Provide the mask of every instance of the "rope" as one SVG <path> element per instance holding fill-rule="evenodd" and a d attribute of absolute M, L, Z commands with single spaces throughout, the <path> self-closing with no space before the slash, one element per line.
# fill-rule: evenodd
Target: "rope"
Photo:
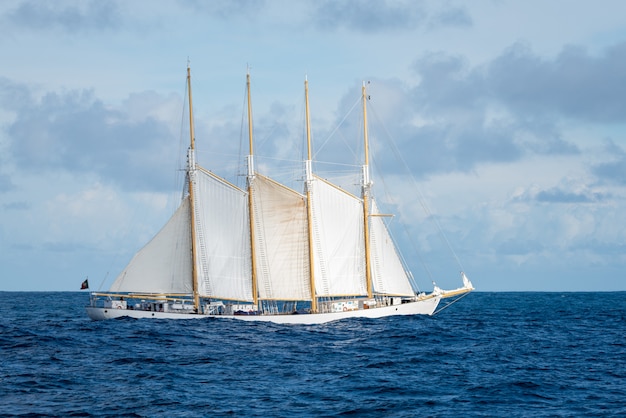
<path fill-rule="evenodd" d="M 328 142 L 334 135 L 345 121 L 355 108 L 360 102 L 361 98 L 359 96 L 359 98 L 345 115 L 344 117 L 337 125 L 334 129 L 327 137 L 319 148 L 314 152 L 313 159 L 315 159 L 315 158 L 320 151 L 325 147 Z M 352 149 L 350 145 L 346 144 L 351 149 Z"/>
<path fill-rule="evenodd" d="M 401 162 L 402 166 L 409 178 L 413 189 L 416 192 L 419 202 L 428 218 L 433 222 L 436 227 L 439 236 L 442 241 L 447 247 L 462 272 L 464 269 L 456 253 L 452 247 L 435 215 L 430 210 L 426 204 L 426 202 L 418 186 L 418 184 L 401 153 L 398 149 L 391 135 L 383 121 L 378 116 L 373 105 L 370 103 L 370 107 L 374 116 L 381 126 L 386 136 L 387 143 L 393 151 L 394 155 L 399 162 Z"/>
<path fill-rule="evenodd" d="M 407 222 L 399 222 L 405 237 L 407 237 L 413 251 L 432 283 L 434 277 L 421 253 L 417 247 L 414 240 L 409 232 Z M 382 175 L 379 175 L 385 194 L 386 200 L 393 205 L 397 205 L 397 203 L 391 194 L 390 189 L 387 185 L 384 178 Z M 376 156 L 372 155 L 371 157 L 372 165 L 377 173 L 381 173 L 383 171 L 379 168 Z M 407 263 L 404 256 L 401 252 L 398 252 L 401 258 L 407 272 L 411 273 Z M 419 291 L 419 286 L 411 274 L 411 279 L 416 287 Z M 388 228 L 389 233 L 391 234 L 392 230 Z"/>
<path fill-rule="evenodd" d="M 98 287 L 98 291 L 102 291 L 101 290 L 106 280 L 109 275 L 109 271 L 107 271 L 102 280 L 99 286 Z"/>
<path fill-rule="evenodd" d="M 453 304 L 457 302 L 468 295 L 469 295 L 470 292 L 469 292 L 460 296 L 440 309 L 436 310 L 433 314 L 433 316 L 446 309 Z"/>

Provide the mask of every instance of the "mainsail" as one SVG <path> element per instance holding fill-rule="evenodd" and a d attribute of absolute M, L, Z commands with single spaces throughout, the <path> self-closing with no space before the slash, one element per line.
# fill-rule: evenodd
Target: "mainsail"
<path fill-rule="evenodd" d="M 197 271 L 199 284 L 198 291 L 200 295 L 215 298 L 248 301 L 252 301 L 250 238 L 248 216 L 247 193 L 204 169 L 198 168 L 195 174 L 194 193 L 196 200 L 195 210 L 196 246 L 198 253 Z"/>
<path fill-rule="evenodd" d="M 257 281 L 259 298 L 269 300 L 310 300 L 311 296 L 309 284 L 310 272 L 309 266 L 307 225 L 306 214 L 306 202 L 304 196 L 264 176 L 257 174 L 252 182 L 253 196 L 255 253 L 256 259 Z"/>
<path fill-rule="evenodd" d="M 316 293 L 318 297 L 339 296 L 361 296 L 367 294 L 367 286 L 365 276 L 365 261 L 363 219 L 363 205 L 360 199 L 319 177 L 315 176 L 310 190 L 312 214 L 316 288 Z"/>

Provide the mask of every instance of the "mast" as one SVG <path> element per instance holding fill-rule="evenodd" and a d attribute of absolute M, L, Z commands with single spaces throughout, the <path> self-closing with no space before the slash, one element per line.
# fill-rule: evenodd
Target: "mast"
<path fill-rule="evenodd" d="M 253 183 L 255 170 L 254 167 L 253 154 L 253 130 L 252 115 L 251 98 L 250 75 L 248 68 L 246 80 L 248 124 L 249 138 L 249 154 L 247 160 L 247 166 L 248 170 L 247 174 L 248 196 L 249 218 L 250 241 L 251 249 L 251 262 L 252 290 L 253 302 L 255 306 L 258 306 L 258 295 L 256 271 L 256 260 L 254 240 L 254 221 L 253 198 Z"/>
<path fill-rule="evenodd" d="M 311 312 L 317 312 L 317 303 L 315 287 L 313 235 L 311 197 L 311 184 L 313 180 L 312 169 L 311 135 L 310 126 L 309 97 L 308 99 L 308 79 L 305 77 L 305 105 L 306 121 L 307 143 L 307 159 L 305 163 L 306 181 L 307 222 L 308 233 L 309 255 L 310 284 L 311 300 Z"/>
<path fill-rule="evenodd" d="M 362 192 L 364 223 L 364 238 L 365 260 L 365 266 L 367 290 L 368 298 L 372 298 L 373 293 L 372 286 L 371 270 L 370 251 L 369 218 L 369 203 L 371 183 L 369 169 L 369 151 L 368 134 L 367 111 L 367 107 L 366 103 L 367 99 L 365 82 L 363 82 L 362 89 L 363 116 L 364 134 L 364 164 L 362 170 Z"/>
<path fill-rule="evenodd" d="M 190 133 L 190 146 L 188 152 L 188 165 L 187 169 L 189 182 L 188 187 L 190 205 L 191 237 L 192 261 L 192 281 L 195 312 L 200 313 L 199 286 L 198 282 L 197 259 L 195 220 L 194 181 L 195 183 L 195 138 L 192 101 L 192 96 L 190 70 L 188 63 L 187 72 L 187 81 L 189 105 Z"/>

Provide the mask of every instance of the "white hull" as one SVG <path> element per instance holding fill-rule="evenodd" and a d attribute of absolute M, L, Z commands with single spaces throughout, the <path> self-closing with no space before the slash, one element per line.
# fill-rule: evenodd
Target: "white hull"
<path fill-rule="evenodd" d="M 209 315 L 186 313 L 162 312 L 158 312 L 143 310 L 117 309 L 113 308 L 108 308 L 87 306 L 86 311 L 89 317 L 93 320 L 99 320 L 114 319 L 123 317 L 127 317 L 139 319 L 145 318 L 164 319 L 200 319 L 209 317 Z"/>
<path fill-rule="evenodd" d="M 167 319 L 188 319 L 219 318 L 263 322 L 271 322 L 281 324 L 321 324 L 333 321 L 350 318 L 378 318 L 390 316 L 415 315 L 432 315 L 439 303 L 441 297 L 433 297 L 428 299 L 396 305 L 367 309 L 328 313 L 306 314 L 258 315 L 211 315 L 187 313 L 175 313 L 94 307 L 86 307 L 87 313 L 91 319 L 96 320 L 112 319 L 121 317 Z"/>

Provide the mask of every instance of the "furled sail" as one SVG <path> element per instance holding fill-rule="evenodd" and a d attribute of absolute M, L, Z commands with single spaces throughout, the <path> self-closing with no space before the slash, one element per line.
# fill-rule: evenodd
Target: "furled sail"
<path fill-rule="evenodd" d="M 110 291 L 117 292 L 160 293 L 162 294 L 192 293 L 192 270 L 190 230 L 189 201 L 186 197 L 180 206 L 161 230 L 137 253 L 111 286 Z"/>
<path fill-rule="evenodd" d="M 317 296 L 334 296 L 367 295 L 367 288 L 365 276 L 365 259 L 363 221 L 363 205 L 360 199 L 350 194 L 320 178 L 316 176 L 311 183 L 311 207 L 313 222 L 313 228 L 315 283 Z"/>
<path fill-rule="evenodd" d="M 405 269 L 402 263 L 394 243 L 384 222 L 383 218 L 376 216 L 380 213 L 374 199 L 371 200 L 370 233 L 371 273 L 374 292 L 382 294 L 412 296 L 414 292 Z"/>
<path fill-rule="evenodd" d="M 304 196 L 264 176 L 257 174 L 252 183 L 253 193 L 254 229 L 257 283 L 260 299 L 289 300 L 310 300 L 308 241 L 305 199 Z"/>
<path fill-rule="evenodd" d="M 199 168 L 195 173 L 194 189 L 195 203 L 198 284 L 199 293 L 203 296 L 252 302 L 251 257 L 247 193 L 209 172 Z"/>

